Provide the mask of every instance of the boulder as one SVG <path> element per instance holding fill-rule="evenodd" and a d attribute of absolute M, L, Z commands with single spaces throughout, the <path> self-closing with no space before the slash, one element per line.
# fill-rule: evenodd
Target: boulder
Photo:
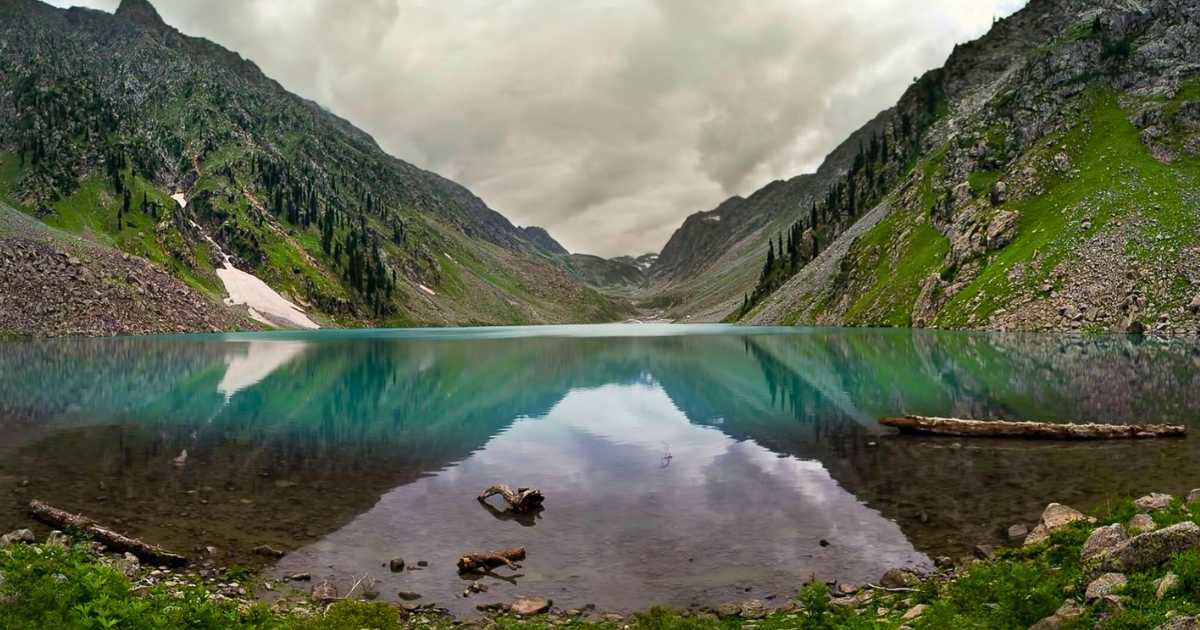
<path fill-rule="evenodd" d="M 510 611 L 514 614 L 521 616 L 531 616 L 541 614 L 546 612 L 550 609 L 552 602 L 546 599 L 531 597 L 518 597 L 510 606 Z"/>
<path fill-rule="evenodd" d="M 902 616 L 901 620 L 906 622 L 911 621 L 921 616 L 928 610 L 928 606 L 925 604 L 917 604 L 911 608 Z"/>
<path fill-rule="evenodd" d="M 1137 534 L 1150 531 L 1157 529 L 1157 525 L 1149 514 L 1137 514 L 1130 519 L 1127 527 L 1128 531 L 1136 535 Z"/>
<path fill-rule="evenodd" d="M 1052 615 L 1043 619 L 1031 626 L 1029 630 L 1059 630 L 1065 627 L 1071 622 L 1083 615 L 1085 610 L 1072 601 L 1067 601 Z"/>
<path fill-rule="evenodd" d="M 884 573 L 880 580 L 880 585 L 886 588 L 900 588 L 911 587 L 919 583 L 919 579 L 915 574 L 908 570 L 893 568 Z"/>
<path fill-rule="evenodd" d="M 31 544 L 37 541 L 31 529 L 19 529 L 0 536 L 0 547 L 21 543 Z"/>
<path fill-rule="evenodd" d="M 1094 577 L 1107 572 L 1122 572 L 1137 571 L 1160 565 L 1170 559 L 1174 554 L 1200 547 L 1200 527 L 1192 522 L 1183 522 L 1161 529 L 1140 534 L 1110 549 L 1099 553 L 1084 563 L 1083 568 L 1086 575 Z"/>
<path fill-rule="evenodd" d="M 403 571 L 405 567 L 405 563 L 404 559 L 399 557 L 394 557 L 389 562 L 389 570 L 394 573 Z"/>
<path fill-rule="evenodd" d="M 1017 541 L 1025 539 L 1029 533 L 1028 527 L 1022 524 L 1014 524 L 1008 528 L 1007 533 L 1009 540 L 1013 541 Z"/>
<path fill-rule="evenodd" d="M 1170 592 L 1178 587 L 1180 583 L 1180 578 L 1174 573 L 1168 572 L 1165 576 L 1154 581 L 1156 598 L 1161 600 Z"/>
<path fill-rule="evenodd" d="M 1040 523 L 1029 533 L 1024 542 L 1024 546 L 1036 545 L 1049 539 L 1050 532 L 1044 524 Z"/>
<path fill-rule="evenodd" d="M 1134 505 L 1137 510 L 1142 513 L 1148 513 L 1168 509 L 1173 498 L 1171 495 L 1162 493 L 1153 493 L 1148 495 L 1141 497 L 1134 501 Z"/>
<path fill-rule="evenodd" d="M 1043 512 L 1041 519 L 1041 523 L 1051 532 L 1058 530 L 1075 522 L 1089 520 L 1086 516 L 1074 508 L 1056 503 L 1050 503 Z"/>
<path fill-rule="evenodd" d="M 1086 588 L 1085 595 L 1087 601 L 1093 601 L 1101 599 L 1113 594 L 1122 589 L 1127 583 L 1127 579 L 1125 575 L 1120 573 L 1105 573 L 1090 582 Z"/>
<path fill-rule="evenodd" d="M 973 553 L 975 557 L 981 560 L 991 560 L 995 558 L 995 553 L 992 546 L 984 544 L 978 544 L 973 549 Z"/>
<path fill-rule="evenodd" d="M 1014 211 L 1003 211 L 996 214 L 988 225 L 986 237 L 986 243 L 988 250 L 998 250 L 1009 244 L 1016 237 L 1019 215 Z"/>
<path fill-rule="evenodd" d="M 769 611 L 767 604 L 761 600 L 756 599 L 749 600 L 741 604 L 740 611 L 741 617 L 745 619 L 760 619 L 766 617 Z"/>
<path fill-rule="evenodd" d="M 45 544 L 49 546 L 55 546 L 63 548 L 71 547 L 71 539 L 59 530 L 52 530 L 46 539 Z"/>
<path fill-rule="evenodd" d="M 1003 181 L 997 181 L 992 188 L 990 192 L 990 200 L 993 205 L 998 206 L 1003 204 L 1007 199 L 1007 184 Z"/>
<path fill-rule="evenodd" d="M 1069 156 L 1064 152 L 1060 152 L 1053 157 L 1055 169 L 1062 173 L 1068 172 L 1072 168 L 1072 163 Z"/>
<path fill-rule="evenodd" d="M 1180 616 L 1171 619 L 1156 628 L 1156 630 L 1200 630 L 1200 619 L 1193 617 Z"/>
<path fill-rule="evenodd" d="M 718 606 L 716 613 L 720 619 L 725 619 L 737 617 L 741 612 L 741 604 L 732 602 L 727 602 Z"/>
<path fill-rule="evenodd" d="M 1186 503 L 1189 505 L 1200 503 L 1200 488 L 1190 491 L 1186 499 Z"/>
<path fill-rule="evenodd" d="M 1082 547 L 1081 559 L 1085 561 L 1124 542 L 1129 538 L 1123 526 L 1118 524 L 1095 528 Z"/>

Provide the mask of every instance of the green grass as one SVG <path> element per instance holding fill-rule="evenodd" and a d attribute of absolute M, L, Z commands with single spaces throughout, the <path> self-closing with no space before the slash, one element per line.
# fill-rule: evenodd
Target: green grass
<path fill-rule="evenodd" d="M 949 241 L 938 232 L 918 210 L 898 209 L 863 236 L 853 247 L 849 255 L 858 265 L 857 277 L 869 278 L 869 283 L 846 312 L 844 319 L 847 324 L 867 324 L 906 327 L 912 325 L 912 311 L 925 280 L 939 268 L 949 248 Z"/>

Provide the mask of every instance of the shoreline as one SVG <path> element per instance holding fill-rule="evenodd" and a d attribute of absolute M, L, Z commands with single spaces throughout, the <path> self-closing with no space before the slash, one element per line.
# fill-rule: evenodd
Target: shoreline
<path fill-rule="evenodd" d="M 29 530 L 16 530 L 0 539 L 0 621 L 36 623 L 28 606 L 39 584 L 71 570 L 103 574 L 136 610 L 163 601 L 188 601 L 196 614 L 219 611 L 227 627 L 291 627 L 340 628 L 343 617 L 381 622 L 377 627 L 532 627 L 561 626 L 590 628 L 825 627 L 929 628 L 968 622 L 1048 629 L 1116 624 L 1122 627 L 1156 627 L 1169 623 L 1193 623 L 1200 610 L 1200 494 L 1198 488 L 1182 498 L 1156 493 L 1120 503 L 1103 514 L 1089 517 L 1067 506 L 1050 503 L 1031 532 L 1014 532 L 1015 546 L 999 549 L 977 544 L 973 558 L 940 558 L 928 573 L 892 568 L 874 582 L 862 584 L 814 582 L 798 586 L 793 599 L 714 602 L 688 612 L 656 608 L 627 615 L 588 609 L 556 609 L 551 598 L 528 596 L 495 603 L 482 595 L 477 618 L 456 618 L 435 604 L 376 602 L 372 581 L 364 575 L 346 593 L 305 573 L 277 583 L 241 566 L 223 567 L 202 559 L 178 570 L 144 565 L 131 554 L 113 554 L 90 542 L 55 532 L 38 542 Z M 301 588 L 278 599 L 261 597 L 298 584 Z M 249 619 L 270 619 L 271 624 L 251 626 Z M 1195 625 L 1162 626 L 1168 628 L 1191 628 Z"/>

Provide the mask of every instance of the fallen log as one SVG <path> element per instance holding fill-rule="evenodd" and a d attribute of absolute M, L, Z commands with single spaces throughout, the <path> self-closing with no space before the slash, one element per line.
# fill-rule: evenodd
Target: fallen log
<path fill-rule="evenodd" d="M 900 429 L 902 433 L 913 433 L 962 437 L 994 437 L 1073 440 L 1128 439 L 1186 436 L 1186 427 L 1181 425 L 1151 424 L 1120 425 L 1114 424 L 987 421 L 907 415 L 902 417 L 886 417 L 879 419 L 882 425 Z"/>
<path fill-rule="evenodd" d="M 479 495 L 478 500 L 485 501 L 491 496 L 500 495 L 508 505 L 510 511 L 521 513 L 533 512 L 540 509 L 544 500 L 544 496 L 540 490 L 532 488 L 519 488 L 515 491 L 509 486 L 505 484 L 494 484 L 486 489 Z"/>
<path fill-rule="evenodd" d="M 513 548 L 500 550 L 492 553 L 467 553 L 460 557 L 457 563 L 458 571 L 463 574 L 477 571 L 487 571 L 502 566 L 507 566 L 514 569 L 520 569 L 519 561 L 525 560 L 526 552 L 524 547 Z"/>
<path fill-rule="evenodd" d="M 90 536 L 115 551 L 132 553 L 144 562 L 175 567 L 185 565 L 188 561 L 186 557 L 122 534 L 108 528 L 83 515 L 73 514 L 54 507 L 35 499 L 30 502 L 29 509 L 34 518 L 48 525 L 63 529 L 76 529 Z"/>

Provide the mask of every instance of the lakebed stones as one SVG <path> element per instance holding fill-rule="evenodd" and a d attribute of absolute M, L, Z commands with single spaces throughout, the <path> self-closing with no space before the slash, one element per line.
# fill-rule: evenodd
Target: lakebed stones
<path fill-rule="evenodd" d="M 1118 524 L 1095 528 L 1082 547 L 1081 558 L 1084 563 L 1091 558 L 1124 542 L 1129 538 L 1123 526 Z"/>
<path fill-rule="evenodd" d="M 541 598 L 529 597 L 517 597 L 509 607 L 509 611 L 516 615 L 523 616 L 532 616 L 544 613 L 548 611 L 552 604 L 551 600 Z"/>
<path fill-rule="evenodd" d="M 1200 547 L 1200 527 L 1192 522 L 1183 522 L 1161 529 L 1140 534 L 1109 549 L 1100 552 L 1083 563 L 1084 573 L 1088 576 L 1096 576 L 1108 572 L 1123 572 L 1136 571 L 1160 565 L 1177 553 Z"/>
<path fill-rule="evenodd" d="M 1090 582 L 1086 588 L 1085 596 L 1088 601 L 1093 601 L 1105 598 L 1114 594 L 1124 588 L 1127 583 L 1127 579 L 1125 575 L 1120 573 L 1105 573 Z"/>
<path fill-rule="evenodd" d="M 1142 513 L 1148 513 L 1168 509 L 1173 498 L 1171 495 L 1162 493 L 1153 493 L 1148 495 L 1141 497 L 1134 501 L 1134 505 L 1137 510 Z"/>

